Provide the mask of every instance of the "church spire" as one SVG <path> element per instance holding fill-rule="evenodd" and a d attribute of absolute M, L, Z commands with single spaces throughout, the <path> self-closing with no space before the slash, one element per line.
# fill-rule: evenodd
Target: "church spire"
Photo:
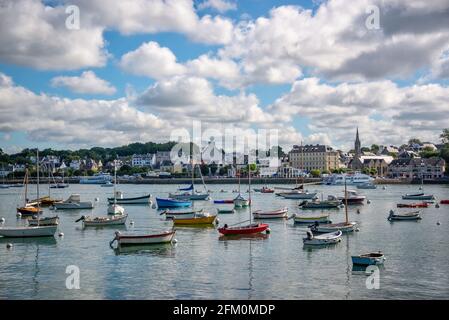
<path fill-rule="evenodd" d="M 358 126 L 357 128 L 356 134 L 355 147 L 355 154 L 356 156 L 360 156 L 361 154 L 361 145 L 359 137 Z"/>

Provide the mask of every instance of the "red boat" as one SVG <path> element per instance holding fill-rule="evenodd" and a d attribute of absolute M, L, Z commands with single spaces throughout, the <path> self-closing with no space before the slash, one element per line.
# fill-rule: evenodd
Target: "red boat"
<path fill-rule="evenodd" d="M 260 223 L 255 223 L 243 226 L 229 227 L 226 225 L 223 227 L 218 229 L 219 232 L 224 235 L 232 235 L 251 234 L 260 233 L 265 231 L 267 230 L 269 226 L 268 224 Z"/>
<path fill-rule="evenodd" d="M 427 208 L 429 204 L 425 202 L 421 203 L 417 203 L 407 204 L 397 204 L 397 207 L 400 208 Z"/>
<path fill-rule="evenodd" d="M 449 204 L 449 200 L 442 200 L 441 199 L 440 204 Z"/>
<path fill-rule="evenodd" d="M 271 189 L 267 187 L 263 187 L 260 192 L 263 193 L 274 193 L 275 190 L 273 189 Z"/>

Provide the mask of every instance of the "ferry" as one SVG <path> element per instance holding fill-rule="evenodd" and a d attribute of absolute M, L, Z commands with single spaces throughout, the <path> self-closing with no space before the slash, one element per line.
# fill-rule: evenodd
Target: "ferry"
<path fill-rule="evenodd" d="M 112 176 L 108 173 L 97 173 L 96 175 L 81 178 L 79 183 L 82 184 L 105 184 L 112 181 Z"/>
<path fill-rule="evenodd" d="M 323 180 L 323 184 L 330 185 L 344 185 L 346 180 L 347 185 L 360 185 L 373 184 L 374 178 L 373 178 L 368 175 L 360 173 L 356 173 L 354 174 L 333 174 L 327 177 Z"/>

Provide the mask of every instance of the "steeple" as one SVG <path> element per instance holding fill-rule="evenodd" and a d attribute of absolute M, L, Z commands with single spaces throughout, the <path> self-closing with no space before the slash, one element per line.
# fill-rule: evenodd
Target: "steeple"
<path fill-rule="evenodd" d="M 357 157 L 361 155 L 361 145 L 359 137 L 358 126 L 357 129 L 356 133 L 355 148 L 355 156 Z"/>

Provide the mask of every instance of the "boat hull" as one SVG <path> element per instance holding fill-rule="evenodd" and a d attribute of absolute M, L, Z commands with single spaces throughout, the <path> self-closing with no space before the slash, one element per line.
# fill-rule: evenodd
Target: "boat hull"
<path fill-rule="evenodd" d="M 193 204 L 192 203 L 191 201 L 183 201 L 179 200 L 169 199 L 156 198 L 157 205 L 159 208 L 182 207 L 189 207 Z"/>
<path fill-rule="evenodd" d="M 322 225 L 315 225 L 311 227 L 311 230 L 315 233 L 329 233 L 337 231 L 340 231 L 344 233 L 351 232 L 355 231 L 356 224 L 355 222 L 351 222 L 347 224 L 346 223 L 328 224 L 324 226 Z"/>
<path fill-rule="evenodd" d="M 83 220 L 83 226 L 86 227 L 94 227 L 105 226 L 120 225 L 125 224 L 128 216 L 126 213 L 125 215 L 105 218 L 91 218 L 87 217 L 87 218 Z"/>
<path fill-rule="evenodd" d="M 32 216 L 38 214 L 42 214 L 43 211 L 41 209 L 34 207 L 20 207 L 22 208 L 17 208 L 17 212 L 20 213 L 23 217 L 28 216 Z"/>
<path fill-rule="evenodd" d="M 230 227 L 224 228 L 226 227 L 220 228 L 218 230 L 219 232 L 224 235 L 242 235 L 255 234 L 263 232 L 267 230 L 269 226 L 268 224 L 258 223 L 260 224 L 253 224 L 245 226 L 237 227 Z"/>
<path fill-rule="evenodd" d="M 291 199 L 306 200 L 310 200 L 316 198 L 317 193 L 279 193 L 276 195 L 278 195 L 284 198 L 285 199 Z"/>
<path fill-rule="evenodd" d="M 303 224 L 322 223 L 331 223 L 331 221 L 329 219 L 329 215 L 325 215 L 323 216 L 295 216 L 294 218 L 294 222 L 296 223 Z"/>
<path fill-rule="evenodd" d="M 303 238 L 303 244 L 306 246 L 323 246 L 328 245 L 335 244 L 341 241 L 342 232 L 341 231 L 337 231 L 331 233 L 323 234 L 319 236 L 315 236 L 311 238 Z"/>
<path fill-rule="evenodd" d="M 32 219 L 28 220 L 29 227 L 30 226 L 47 226 L 58 225 L 59 223 L 59 217 L 57 216 L 53 217 L 46 217 L 38 219 Z"/>
<path fill-rule="evenodd" d="M 355 256 L 352 256 L 352 263 L 355 265 L 369 266 L 370 265 L 378 265 L 383 264 L 386 259 L 385 258 L 383 254 L 379 253 L 380 254 L 371 254 Z"/>
<path fill-rule="evenodd" d="M 286 208 L 284 208 L 279 210 L 268 212 L 264 212 L 260 210 L 258 211 L 253 212 L 253 217 L 256 219 L 283 219 L 287 218 L 288 209 Z"/>
<path fill-rule="evenodd" d="M 0 228 L 0 236 L 12 238 L 38 237 L 50 237 L 55 235 L 57 228 L 57 226 L 35 226 L 31 227 L 27 227 L 7 228 L 4 227 Z"/>
<path fill-rule="evenodd" d="M 212 224 L 214 223 L 217 216 L 215 215 L 200 217 L 198 215 L 192 218 L 174 218 L 173 221 L 174 225 L 201 225 Z"/>
<path fill-rule="evenodd" d="M 406 200 L 434 200 L 434 196 L 432 195 L 411 195 L 407 194 L 401 197 L 403 198 L 401 199 Z"/>
<path fill-rule="evenodd" d="M 52 206 L 56 209 L 59 210 L 74 210 L 89 209 L 93 209 L 93 204 L 90 202 L 82 202 L 78 203 L 56 203 Z"/>
<path fill-rule="evenodd" d="M 116 201 L 117 204 L 149 204 L 150 202 L 151 193 L 147 195 L 139 197 L 127 198 L 117 198 Z M 108 198 L 108 202 L 109 204 L 113 204 L 114 202 L 114 198 Z"/>
<path fill-rule="evenodd" d="M 160 234 L 144 235 L 126 235 L 116 234 L 116 239 L 119 246 L 143 245 L 154 244 L 171 243 L 175 235 L 175 230 L 172 231 L 168 231 L 164 233 Z"/>

